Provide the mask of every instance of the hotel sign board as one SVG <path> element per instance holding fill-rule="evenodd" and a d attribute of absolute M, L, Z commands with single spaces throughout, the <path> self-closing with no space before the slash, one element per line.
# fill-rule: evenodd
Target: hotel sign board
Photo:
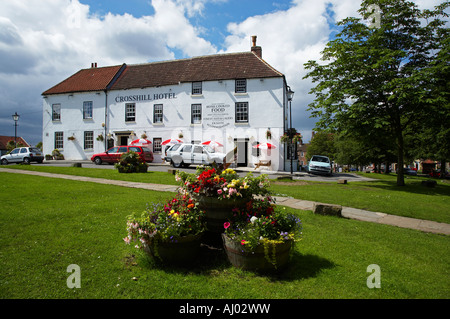
<path fill-rule="evenodd" d="M 214 128 L 221 128 L 225 127 L 234 123 L 234 113 L 232 109 L 229 104 L 221 103 L 216 103 L 205 106 L 204 113 L 202 117 L 202 121 L 206 126 Z"/>

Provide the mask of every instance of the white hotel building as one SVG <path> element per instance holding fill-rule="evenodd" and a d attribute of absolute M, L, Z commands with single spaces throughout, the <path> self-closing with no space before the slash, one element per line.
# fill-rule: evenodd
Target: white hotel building
<path fill-rule="evenodd" d="M 290 170 L 290 163 L 285 146 L 280 141 L 280 137 L 288 128 L 289 105 L 287 95 L 288 88 L 285 77 L 262 59 L 261 50 L 254 37 L 251 51 L 247 52 L 204 56 L 187 59 L 142 64 L 99 67 L 93 63 L 91 68 L 81 70 L 43 93 L 43 140 L 44 154 L 51 154 L 54 149 L 58 149 L 66 159 L 79 160 L 90 159 L 92 155 L 117 145 L 126 145 L 145 134 L 151 142 L 156 162 L 160 162 L 164 151 L 163 141 L 172 138 L 182 140 L 186 143 L 200 143 L 211 139 L 224 145 L 217 150 L 226 153 L 237 147 L 237 165 L 252 167 L 261 160 L 271 160 L 271 170 Z M 270 143 L 275 145 L 276 149 L 267 150 L 254 148 L 258 143 Z"/>

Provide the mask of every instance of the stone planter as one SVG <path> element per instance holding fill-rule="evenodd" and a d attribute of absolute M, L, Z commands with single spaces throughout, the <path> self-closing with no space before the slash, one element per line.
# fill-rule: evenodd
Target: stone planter
<path fill-rule="evenodd" d="M 241 243 L 233 241 L 226 235 L 222 233 L 222 237 L 225 251 L 230 262 L 233 266 L 241 269 L 253 271 L 267 272 L 279 270 L 284 268 L 287 266 L 290 256 L 291 249 L 294 247 L 294 242 L 291 240 L 285 242 L 273 244 L 268 243 L 266 248 L 263 244 L 257 246 L 255 250 L 251 252 L 243 251 Z"/>
<path fill-rule="evenodd" d="M 175 238 L 171 241 L 163 242 L 158 241 L 157 243 L 150 246 L 145 246 L 144 251 L 151 257 L 157 259 L 166 264 L 170 264 L 181 265 L 189 264 L 196 260 L 200 251 L 200 246 L 201 242 L 202 234 L 195 235 L 189 235 L 177 238 Z"/>

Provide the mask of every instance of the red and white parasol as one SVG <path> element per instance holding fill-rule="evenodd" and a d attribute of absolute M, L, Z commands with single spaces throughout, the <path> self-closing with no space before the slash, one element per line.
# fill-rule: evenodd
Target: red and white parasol
<path fill-rule="evenodd" d="M 216 141 L 205 141 L 207 142 L 203 142 L 202 145 L 208 145 L 214 148 L 215 147 L 220 147 L 224 146 L 220 143 Z"/>
<path fill-rule="evenodd" d="M 130 144 L 131 145 L 142 146 L 146 146 L 152 143 L 150 140 L 140 138 L 140 139 L 133 140 Z"/>
<path fill-rule="evenodd" d="M 178 139 L 169 139 L 164 141 L 160 144 L 162 145 L 173 144 L 183 143 L 184 142 Z"/>
<path fill-rule="evenodd" d="M 276 147 L 275 145 L 268 143 L 263 143 L 255 145 L 254 144 L 253 148 L 266 149 L 275 149 Z"/>

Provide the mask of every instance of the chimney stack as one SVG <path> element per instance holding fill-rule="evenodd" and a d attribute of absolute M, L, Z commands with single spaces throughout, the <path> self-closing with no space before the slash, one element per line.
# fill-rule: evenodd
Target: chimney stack
<path fill-rule="evenodd" d="M 97 62 L 93 62 L 95 63 L 91 63 L 91 68 L 97 68 Z"/>
<path fill-rule="evenodd" d="M 262 58 L 262 48 L 260 46 L 256 46 L 256 44 L 257 36 L 255 35 L 251 37 L 252 39 L 252 45 L 251 50 L 254 54 L 260 58 Z"/>

